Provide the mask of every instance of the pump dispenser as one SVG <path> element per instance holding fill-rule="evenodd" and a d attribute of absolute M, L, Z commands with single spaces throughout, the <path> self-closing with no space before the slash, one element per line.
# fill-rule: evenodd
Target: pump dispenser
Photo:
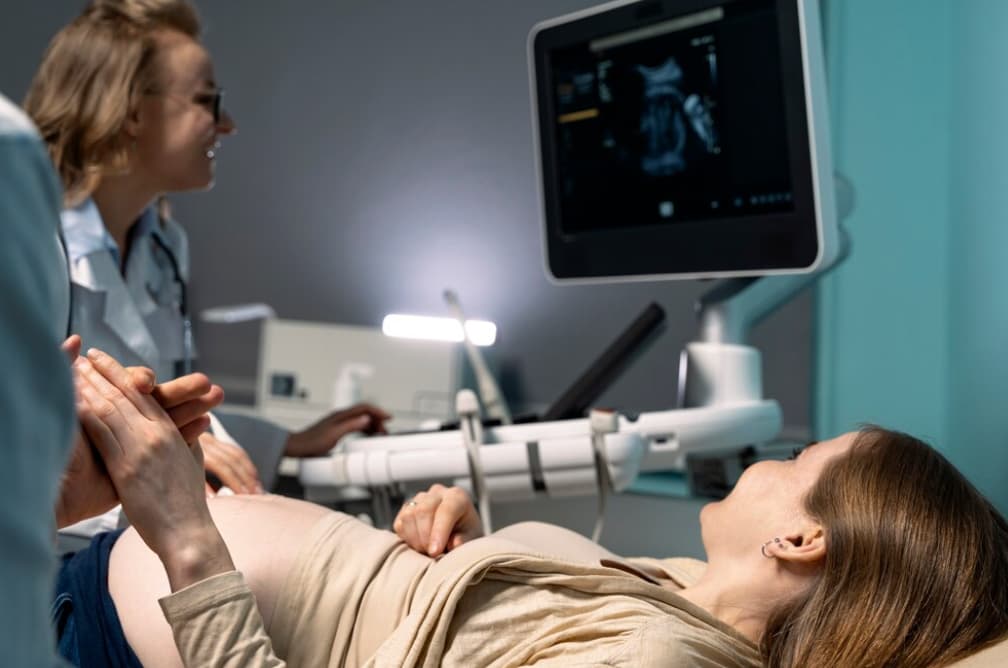
<path fill-rule="evenodd" d="M 362 380 L 373 376 L 374 370 L 372 366 L 367 364 L 354 362 L 345 364 L 341 367 L 333 386 L 332 409 L 341 409 L 350 407 L 360 402 L 362 397 L 361 386 Z"/>

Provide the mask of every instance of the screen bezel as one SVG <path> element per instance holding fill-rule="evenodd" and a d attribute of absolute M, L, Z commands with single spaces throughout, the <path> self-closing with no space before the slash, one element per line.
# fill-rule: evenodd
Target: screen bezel
<path fill-rule="evenodd" d="M 727 7 L 741 0 L 634 0 L 616 2 L 537 24 L 530 33 L 528 46 L 546 272 L 557 281 L 605 281 L 744 276 L 808 272 L 832 261 L 836 254 L 836 218 L 833 202 L 821 37 L 814 0 L 774 0 L 776 14 L 793 198 L 792 211 L 683 222 L 668 226 L 649 226 L 564 233 L 557 185 L 553 88 L 549 68 L 550 51 L 715 7 Z"/>

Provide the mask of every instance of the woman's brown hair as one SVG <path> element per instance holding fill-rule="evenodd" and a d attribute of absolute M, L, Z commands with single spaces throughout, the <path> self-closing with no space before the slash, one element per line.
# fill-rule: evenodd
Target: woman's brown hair
<path fill-rule="evenodd" d="M 805 500 L 806 511 L 823 525 L 826 533 L 826 554 L 821 577 L 801 599 L 783 606 L 771 616 L 760 648 L 768 666 L 794 668 L 816 666 L 873 668 L 887 666 L 909 668 L 947 665 L 1008 634 L 1008 525 L 995 508 L 939 453 L 913 436 L 869 426 L 860 432 L 850 452 L 829 463 Z"/>
<path fill-rule="evenodd" d="M 92 0 L 78 18 L 59 32 L 50 43 L 24 102 L 25 110 L 37 125 L 63 183 L 66 205 L 75 205 L 92 194 L 104 175 L 128 170 L 131 147 L 123 132 L 124 125 L 143 94 L 155 91 L 157 86 L 155 64 L 159 48 L 158 35 L 165 31 L 176 31 L 196 40 L 200 35 L 200 22 L 194 7 L 185 0 Z"/>

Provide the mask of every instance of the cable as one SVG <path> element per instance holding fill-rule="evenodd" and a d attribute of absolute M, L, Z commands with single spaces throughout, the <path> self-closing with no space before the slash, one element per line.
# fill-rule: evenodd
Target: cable
<path fill-rule="evenodd" d="M 473 491 L 478 507 L 484 535 L 489 535 L 492 531 L 492 524 L 490 510 L 490 501 L 481 460 L 480 449 L 483 439 L 479 402 L 474 392 L 469 389 L 461 389 L 456 396 L 456 411 L 460 420 L 460 429 L 467 452 Z"/>
<path fill-rule="evenodd" d="M 618 431 L 618 415 L 614 411 L 599 409 L 592 409 L 589 418 L 598 492 L 598 501 L 596 521 L 592 535 L 592 541 L 598 543 L 603 529 L 606 502 L 609 490 L 613 489 L 605 449 L 605 435 Z"/>
<path fill-rule="evenodd" d="M 498 418 L 502 424 L 512 424 L 512 418 L 509 410 L 497 385 L 484 360 L 482 355 L 471 341 L 465 327 L 465 317 L 456 293 L 451 290 L 445 290 L 443 294 L 444 300 L 452 310 L 455 317 L 461 325 L 463 333 L 463 343 L 475 375 L 479 392 L 483 402 L 488 418 Z"/>
<path fill-rule="evenodd" d="M 169 261 L 173 274 L 173 278 L 179 289 L 179 301 L 178 305 L 182 323 L 182 333 L 183 355 L 180 367 L 175 370 L 178 375 L 186 375 L 192 372 L 193 352 L 193 344 L 192 325 L 189 310 L 187 286 L 183 279 L 177 257 L 168 245 L 157 233 L 152 233 L 151 238 L 155 244 L 159 248 Z"/>

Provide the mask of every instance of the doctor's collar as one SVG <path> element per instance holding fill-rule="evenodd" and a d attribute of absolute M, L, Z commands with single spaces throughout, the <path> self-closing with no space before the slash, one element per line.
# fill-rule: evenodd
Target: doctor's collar
<path fill-rule="evenodd" d="M 65 209 L 61 213 L 61 222 L 67 246 L 67 252 L 70 262 L 74 263 L 83 257 L 94 252 L 104 250 L 112 254 L 117 265 L 121 263 L 120 251 L 105 227 L 99 211 L 92 198 L 87 198 L 77 206 Z M 131 244 L 151 234 L 160 234 L 160 225 L 156 204 L 150 204 L 141 214 L 129 238 Z"/>

